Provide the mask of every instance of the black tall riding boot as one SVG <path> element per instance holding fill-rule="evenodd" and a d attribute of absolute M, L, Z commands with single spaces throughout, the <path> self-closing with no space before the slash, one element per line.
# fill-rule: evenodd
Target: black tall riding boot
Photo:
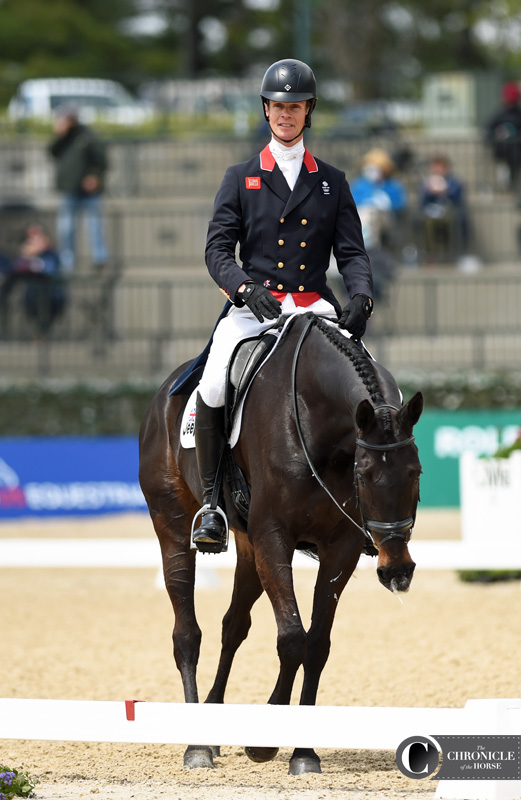
<path fill-rule="evenodd" d="M 196 414 L 195 431 L 196 453 L 199 473 L 203 494 L 203 505 L 219 505 L 223 507 L 221 486 L 215 487 L 219 463 L 225 446 L 224 423 L 224 407 L 213 408 L 206 405 L 198 392 L 196 403 Z M 222 514 L 218 511 L 209 509 L 198 513 L 201 517 L 199 524 L 192 537 L 194 543 L 203 550 L 205 545 L 226 545 L 226 525 Z M 211 547 L 211 551 L 218 552 L 218 547 Z M 212 496 L 214 496 L 214 503 L 212 504 Z"/>

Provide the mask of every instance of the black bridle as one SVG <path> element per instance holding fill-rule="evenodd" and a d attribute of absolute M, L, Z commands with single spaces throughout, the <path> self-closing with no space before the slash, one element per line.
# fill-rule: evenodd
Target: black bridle
<path fill-rule="evenodd" d="M 407 544 L 410 540 L 415 520 L 415 516 L 411 516 L 404 519 L 393 522 L 383 522 L 367 519 L 364 515 L 359 496 L 359 484 L 361 479 L 361 475 L 357 468 L 357 462 L 355 462 L 354 468 L 356 501 L 361 515 L 364 528 L 372 533 L 382 533 L 387 534 L 379 543 L 378 547 L 380 547 L 389 540 L 396 539 L 401 539 Z M 392 450 L 400 449 L 413 443 L 415 439 L 414 434 L 404 439 L 393 443 L 382 444 L 377 444 L 368 442 L 360 438 L 356 438 L 356 445 L 373 451 L 386 452 Z M 373 409 L 376 411 L 383 408 L 390 408 L 398 411 L 397 407 L 390 404 L 380 404 Z"/>
<path fill-rule="evenodd" d="M 415 519 L 413 516 L 393 522 L 383 522 L 367 519 L 361 506 L 359 495 L 359 483 L 361 476 L 357 469 L 357 461 L 354 466 L 354 477 L 356 504 L 359 509 L 362 520 L 362 526 L 357 523 L 344 509 L 337 501 L 316 471 L 303 436 L 298 408 L 296 384 L 296 370 L 301 348 L 306 337 L 315 321 L 311 316 L 301 334 L 295 350 L 292 367 L 292 397 L 296 426 L 300 442 L 311 472 L 319 484 L 343 515 L 363 533 L 366 539 L 365 552 L 370 555 L 376 555 L 381 546 L 392 539 L 401 539 L 407 544 L 410 540 Z M 356 445 L 364 448 L 383 452 L 404 447 L 414 442 L 415 436 L 411 436 L 397 442 L 382 445 L 370 443 L 360 438 L 356 438 Z M 373 532 L 388 534 L 377 544 L 374 539 Z M 397 410 L 395 406 L 388 404 L 381 404 L 374 409 L 376 410 L 387 407 Z"/>

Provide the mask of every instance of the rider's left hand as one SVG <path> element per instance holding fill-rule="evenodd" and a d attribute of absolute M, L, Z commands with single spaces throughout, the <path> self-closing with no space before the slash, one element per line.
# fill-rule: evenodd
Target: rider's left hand
<path fill-rule="evenodd" d="M 365 333 L 367 321 L 371 315 L 373 310 L 373 302 L 370 298 L 363 294 L 356 294 L 346 306 L 343 310 L 338 323 L 339 327 L 347 330 L 356 339 L 360 339 Z"/>

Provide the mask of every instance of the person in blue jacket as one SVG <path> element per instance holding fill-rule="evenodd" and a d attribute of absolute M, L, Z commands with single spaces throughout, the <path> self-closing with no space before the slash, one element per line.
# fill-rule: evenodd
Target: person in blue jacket
<path fill-rule="evenodd" d="M 370 205 L 382 211 L 386 211 L 396 215 L 407 207 L 407 195 L 406 190 L 402 182 L 393 176 L 395 165 L 391 157 L 382 148 L 373 148 L 364 155 L 362 162 L 362 173 L 352 182 L 352 189 L 353 197 L 358 208 L 365 205 Z"/>
<path fill-rule="evenodd" d="M 358 339 L 363 336 L 372 308 L 372 276 L 370 262 L 364 245 L 359 217 L 344 172 L 312 156 L 302 140 L 317 102 L 316 79 L 310 67 L 296 59 L 283 59 L 270 66 L 264 76 L 260 92 L 265 117 L 271 132 L 271 141 L 261 152 L 246 162 L 228 168 L 216 197 L 206 242 L 206 262 L 209 273 L 229 301 L 229 308 L 216 327 L 207 361 L 198 389 L 195 432 L 197 458 L 204 503 L 196 518 L 201 520 L 192 537 L 196 545 L 223 543 L 226 524 L 221 513 L 209 503 L 216 479 L 217 467 L 224 444 L 224 411 L 226 371 L 229 359 L 237 343 L 270 327 L 280 314 L 310 311 L 338 320 L 339 326 Z M 343 310 L 325 280 L 332 252 L 351 299 Z M 240 264 L 235 256 L 238 243 Z"/>

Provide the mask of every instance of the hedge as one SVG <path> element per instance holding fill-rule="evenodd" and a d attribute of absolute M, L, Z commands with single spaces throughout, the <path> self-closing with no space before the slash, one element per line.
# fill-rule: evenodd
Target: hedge
<path fill-rule="evenodd" d="M 160 383 L 135 382 L 87 381 L 83 382 L 47 379 L 43 381 L 13 384 L 9 386 L 0 385 L 0 436 L 77 435 L 98 435 L 137 434 L 144 413 Z"/>
<path fill-rule="evenodd" d="M 48 379 L 28 382 L 0 382 L 0 436 L 67 435 L 97 435 L 136 434 L 146 409 L 161 382 L 149 380 L 121 382 L 102 380 L 77 381 L 73 380 Z M 451 410 L 464 409 L 521 408 L 521 372 L 500 374 L 479 372 L 439 373 L 406 372 L 396 376 L 406 401 L 419 389 L 424 393 L 426 407 Z"/>

